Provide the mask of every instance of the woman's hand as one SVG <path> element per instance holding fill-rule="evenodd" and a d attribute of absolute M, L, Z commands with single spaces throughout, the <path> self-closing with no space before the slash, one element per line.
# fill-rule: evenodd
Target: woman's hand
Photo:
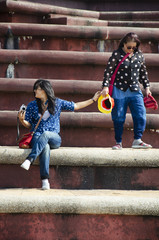
<path fill-rule="evenodd" d="M 25 118 L 25 112 L 23 111 L 19 111 L 18 114 L 19 119 L 22 124 Z"/>
<path fill-rule="evenodd" d="M 30 128 L 31 126 L 31 124 L 27 121 L 25 119 L 25 112 L 23 111 L 19 111 L 18 114 L 19 119 L 23 126 L 27 128 Z"/>
<path fill-rule="evenodd" d="M 101 91 L 99 91 L 95 93 L 92 99 L 94 99 L 92 100 L 96 102 L 100 96 L 101 95 Z"/>
<path fill-rule="evenodd" d="M 105 97 L 106 97 L 106 96 L 109 92 L 109 88 L 108 87 L 104 87 L 101 93 L 102 96 Z"/>
<path fill-rule="evenodd" d="M 152 95 L 152 94 L 149 87 L 148 87 L 146 88 L 145 89 L 145 94 L 147 98 L 149 96 L 147 95 Z"/>

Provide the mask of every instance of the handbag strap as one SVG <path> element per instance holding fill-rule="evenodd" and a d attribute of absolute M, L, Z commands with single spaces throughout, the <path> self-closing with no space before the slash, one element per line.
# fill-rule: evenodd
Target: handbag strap
<path fill-rule="evenodd" d="M 46 108 L 43 113 L 40 117 L 36 125 L 32 134 L 33 135 L 36 131 L 40 123 L 45 112 L 47 108 Z"/>
<path fill-rule="evenodd" d="M 46 107 L 43 113 L 40 117 L 32 133 L 32 135 L 35 133 L 40 123 L 45 112 L 47 108 L 48 107 Z M 20 136 L 19 123 L 19 118 L 17 115 L 17 136 L 16 141 L 18 141 Z"/>
<path fill-rule="evenodd" d="M 127 53 L 118 64 L 112 76 L 113 76 L 113 77 L 110 83 L 111 84 L 113 85 L 114 83 L 115 77 L 120 66 L 123 61 L 128 57 L 130 53 Z"/>

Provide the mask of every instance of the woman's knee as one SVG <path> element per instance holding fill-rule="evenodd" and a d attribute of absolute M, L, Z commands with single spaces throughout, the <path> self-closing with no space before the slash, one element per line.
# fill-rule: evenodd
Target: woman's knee
<path fill-rule="evenodd" d="M 50 155 L 50 148 L 49 144 L 46 144 L 44 148 L 39 156 L 39 159 L 42 160 L 46 159 L 48 157 L 49 159 Z"/>

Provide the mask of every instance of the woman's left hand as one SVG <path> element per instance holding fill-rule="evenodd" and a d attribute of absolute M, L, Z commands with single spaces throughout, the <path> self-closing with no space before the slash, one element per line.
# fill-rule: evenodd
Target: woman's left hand
<path fill-rule="evenodd" d="M 93 100 L 96 101 L 97 101 L 100 96 L 102 92 L 100 91 L 99 91 L 95 93 L 93 97 Z"/>
<path fill-rule="evenodd" d="M 145 94 L 147 98 L 149 96 L 147 95 L 152 95 L 152 94 L 149 87 L 148 86 L 145 90 Z"/>

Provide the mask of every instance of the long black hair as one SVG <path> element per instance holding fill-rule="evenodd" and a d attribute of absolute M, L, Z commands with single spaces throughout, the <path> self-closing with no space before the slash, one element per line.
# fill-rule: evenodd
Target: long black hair
<path fill-rule="evenodd" d="M 47 96 L 48 100 L 48 110 L 50 114 L 54 114 L 55 108 L 55 101 L 56 99 L 53 88 L 52 89 L 51 83 L 47 80 L 42 79 L 38 79 L 34 84 L 33 89 L 34 95 L 35 97 L 35 93 L 34 90 L 35 90 L 39 87 L 44 90 Z M 41 113 L 42 115 L 43 112 L 41 104 L 41 99 L 37 98 L 36 99 L 39 111 L 39 113 Z"/>
<path fill-rule="evenodd" d="M 137 51 L 140 45 L 140 39 L 139 41 L 138 35 L 132 32 L 131 32 L 127 34 L 121 39 L 121 40 L 119 44 L 119 48 L 123 48 L 125 46 L 123 45 L 131 41 L 134 42 L 136 42 L 136 51 Z"/>

